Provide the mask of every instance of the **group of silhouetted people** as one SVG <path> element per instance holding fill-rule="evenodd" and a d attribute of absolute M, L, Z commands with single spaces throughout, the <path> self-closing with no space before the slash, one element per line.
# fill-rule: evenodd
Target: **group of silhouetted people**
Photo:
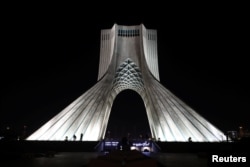
<path fill-rule="evenodd" d="M 74 142 L 75 141 L 77 140 L 77 136 L 74 134 L 72 138 Z M 83 136 L 82 132 L 80 136 L 80 141 L 82 141 Z M 65 136 L 65 141 L 68 141 L 68 136 Z"/>

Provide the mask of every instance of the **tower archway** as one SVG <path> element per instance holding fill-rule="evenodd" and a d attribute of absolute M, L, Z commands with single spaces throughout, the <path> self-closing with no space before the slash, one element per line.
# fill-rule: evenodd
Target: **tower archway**
<path fill-rule="evenodd" d="M 131 138 L 138 138 L 141 134 L 144 138 L 146 136 L 150 137 L 151 135 L 148 119 L 144 102 L 140 95 L 135 91 L 130 89 L 127 89 L 122 91 L 118 94 L 114 100 L 111 110 L 107 127 L 106 132 L 106 138 L 116 138 L 114 139 L 120 138 L 129 134 Z"/>

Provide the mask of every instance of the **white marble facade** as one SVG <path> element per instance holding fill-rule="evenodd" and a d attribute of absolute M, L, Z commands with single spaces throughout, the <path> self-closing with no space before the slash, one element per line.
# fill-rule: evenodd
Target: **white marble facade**
<path fill-rule="evenodd" d="M 143 24 L 134 26 L 124 26 L 115 24 L 111 29 L 101 30 L 100 60 L 98 78 L 98 82 L 91 88 L 70 104 L 65 109 L 55 116 L 39 129 L 26 139 L 29 140 L 64 140 L 67 135 L 69 140 L 75 135 L 79 137 L 82 136 L 82 141 L 98 141 L 104 138 L 109 119 L 111 108 L 115 98 L 122 90 L 131 89 L 137 92 L 142 98 L 144 102 L 147 114 L 152 137 L 164 141 L 187 141 L 190 136 L 193 141 L 204 142 L 221 141 L 225 139 L 224 134 L 163 86 L 160 82 L 158 67 L 157 40 L 157 31 L 145 28 Z"/>

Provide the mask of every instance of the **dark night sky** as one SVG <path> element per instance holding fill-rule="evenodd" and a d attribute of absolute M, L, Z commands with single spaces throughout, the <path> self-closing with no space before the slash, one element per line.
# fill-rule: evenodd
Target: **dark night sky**
<path fill-rule="evenodd" d="M 249 54 L 249 27 L 245 9 L 232 5 L 228 7 L 224 6 L 215 7 L 202 5 L 198 8 L 186 8 L 184 4 L 173 9 L 170 5 L 162 10 L 156 8 L 133 9 L 118 9 L 112 12 L 107 9 L 86 11 L 87 6 L 83 9 L 54 8 L 12 9 L 5 12 L 3 23 L 3 44 L 1 67 L 1 101 L 0 128 L 2 129 L 8 125 L 15 128 L 19 128 L 27 124 L 30 132 L 34 131 L 63 109 L 97 82 L 99 60 L 100 30 L 112 27 L 114 23 L 125 25 L 144 24 L 146 28 L 157 29 L 158 33 L 158 48 L 160 79 L 162 84 L 222 131 L 235 130 L 242 125 L 249 129 L 249 62 L 247 58 Z M 134 113 L 134 119 L 118 116 L 120 113 L 111 113 L 111 119 L 114 124 L 116 118 L 125 124 L 128 120 L 133 121 L 130 126 L 140 126 L 146 122 L 146 115 L 142 100 L 137 94 L 130 91 L 126 91 L 118 95 L 113 107 L 121 106 L 119 111 L 123 112 Z M 140 111 L 138 116 L 132 111 Z M 135 123 L 141 119 L 141 123 Z"/>

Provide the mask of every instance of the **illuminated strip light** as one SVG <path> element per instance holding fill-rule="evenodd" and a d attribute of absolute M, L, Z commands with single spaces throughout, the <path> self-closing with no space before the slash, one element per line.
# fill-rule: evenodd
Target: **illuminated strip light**
<path fill-rule="evenodd" d="M 107 142 L 106 140 L 105 145 L 106 146 L 116 146 L 120 143 L 115 141 L 109 142 Z"/>

